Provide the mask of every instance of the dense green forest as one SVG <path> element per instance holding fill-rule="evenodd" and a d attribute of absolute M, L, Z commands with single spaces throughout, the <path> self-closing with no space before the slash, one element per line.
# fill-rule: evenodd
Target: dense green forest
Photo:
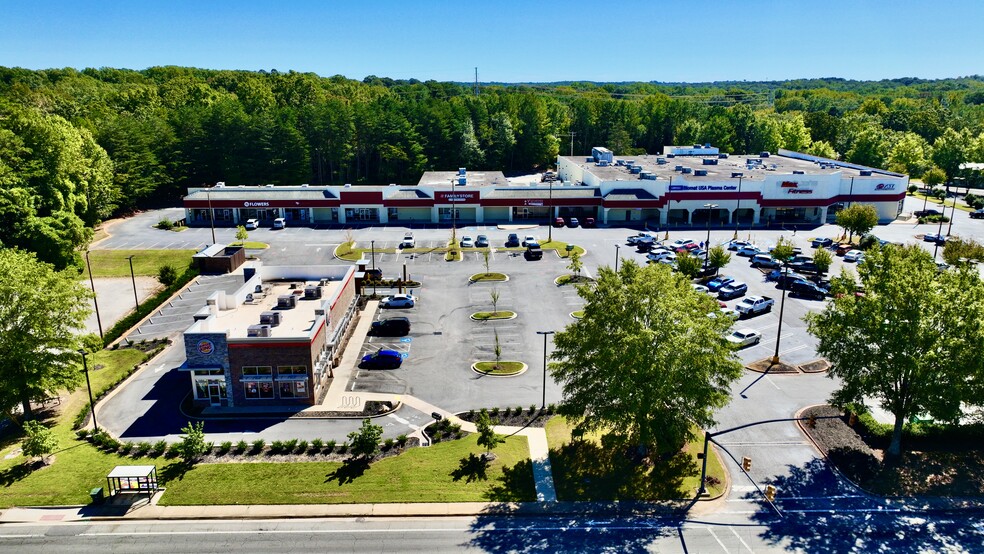
<path fill-rule="evenodd" d="M 176 205 L 187 187 L 215 184 L 415 183 L 423 171 L 464 167 L 524 172 L 551 166 L 559 152 L 581 154 L 600 144 L 625 155 L 660 151 L 664 145 L 710 142 L 727 152 L 744 153 L 787 148 L 918 175 L 935 166 L 954 178 L 962 161 L 984 162 L 984 80 L 978 77 L 929 81 L 917 79 L 863 82 L 832 79 L 761 83 L 579 83 L 483 85 L 476 95 L 473 85 L 370 77 L 362 81 L 298 73 L 230 71 L 156 66 L 142 71 L 112 69 L 0 70 L 0 240 L 4 246 L 25 248 L 59 268 L 77 264 L 79 250 L 90 241 L 92 227 L 102 219 L 148 207 Z"/>

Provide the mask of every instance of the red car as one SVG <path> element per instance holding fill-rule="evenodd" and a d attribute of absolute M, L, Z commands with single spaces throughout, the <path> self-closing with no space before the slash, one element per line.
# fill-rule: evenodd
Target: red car
<path fill-rule="evenodd" d="M 582 225 L 584 227 L 595 227 L 595 219 L 590 217 L 587 218 L 586 217 Z"/>
<path fill-rule="evenodd" d="M 553 223 L 554 228 L 555 227 L 563 227 L 565 226 L 565 222 L 563 218 L 561 217 L 556 217 Z"/>

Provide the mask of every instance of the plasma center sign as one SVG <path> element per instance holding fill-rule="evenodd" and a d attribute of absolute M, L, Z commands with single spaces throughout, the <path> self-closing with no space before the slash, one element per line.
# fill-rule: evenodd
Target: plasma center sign
<path fill-rule="evenodd" d="M 669 185 L 669 191 L 674 192 L 708 191 L 720 192 L 721 191 L 737 191 L 738 189 L 737 185 Z"/>
<path fill-rule="evenodd" d="M 247 208 L 256 207 L 270 207 L 270 202 L 266 201 L 246 201 L 242 204 Z"/>
<path fill-rule="evenodd" d="M 478 202 L 479 196 L 478 191 L 468 191 L 462 192 L 457 191 L 453 192 L 435 192 L 435 201 L 442 203 L 471 203 Z"/>
<path fill-rule="evenodd" d="M 204 355 L 208 355 L 212 353 L 215 347 L 213 342 L 207 339 L 204 339 L 198 342 L 197 347 L 198 352 Z"/>

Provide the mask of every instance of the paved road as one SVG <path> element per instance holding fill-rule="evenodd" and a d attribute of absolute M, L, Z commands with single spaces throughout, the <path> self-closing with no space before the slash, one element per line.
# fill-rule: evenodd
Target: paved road
<path fill-rule="evenodd" d="M 739 523 L 712 517 L 690 520 L 668 517 L 621 517 L 599 516 L 531 517 L 492 514 L 476 517 L 382 518 L 321 520 L 197 521 L 166 521 L 11 524 L 0 527 L 0 551 L 76 552 L 80 551 L 205 552 L 331 551 L 340 552 L 652 552 L 694 553 L 803 552 L 814 554 L 839 554 L 847 552 L 979 552 L 984 541 L 984 530 L 973 515 L 923 516 L 879 512 L 847 513 L 837 516 L 787 512 L 783 518 L 764 511 Z"/>

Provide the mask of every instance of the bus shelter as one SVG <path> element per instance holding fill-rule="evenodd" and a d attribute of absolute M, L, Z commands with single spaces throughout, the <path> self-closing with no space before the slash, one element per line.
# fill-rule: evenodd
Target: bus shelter
<path fill-rule="evenodd" d="M 109 496 L 112 497 L 120 493 L 144 493 L 153 494 L 159 490 L 156 469 L 154 465 L 140 466 L 116 466 L 107 477 Z"/>

